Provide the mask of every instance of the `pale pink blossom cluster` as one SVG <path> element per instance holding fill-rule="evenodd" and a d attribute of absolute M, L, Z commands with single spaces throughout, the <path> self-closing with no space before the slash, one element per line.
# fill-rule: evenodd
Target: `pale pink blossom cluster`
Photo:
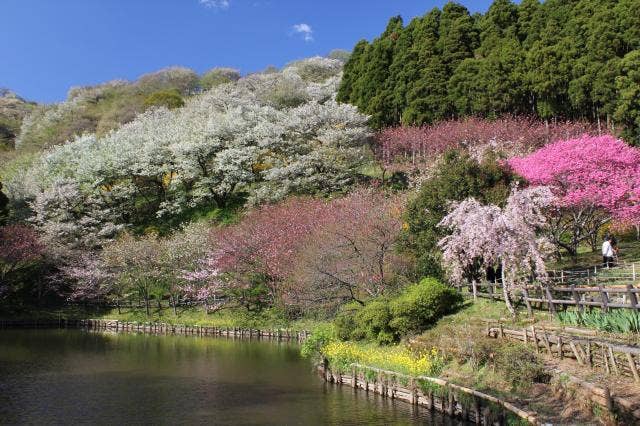
<path fill-rule="evenodd" d="M 471 198 L 454 205 L 452 210 L 441 222 L 439 226 L 450 230 L 451 234 L 442 239 L 439 244 L 443 251 L 443 264 L 449 272 L 452 282 L 461 282 L 468 271 L 472 268 L 482 268 L 483 273 L 487 268 L 500 266 L 502 270 L 502 279 L 506 303 L 510 310 L 514 312 L 510 302 L 510 294 L 513 289 L 532 280 L 546 282 L 547 276 L 545 258 L 549 251 L 550 243 L 540 235 L 546 224 L 545 216 L 543 210 L 554 202 L 554 196 L 548 187 L 535 187 L 522 190 L 514 188 L 504 208 L 493 205 L 484 205 Z"/>

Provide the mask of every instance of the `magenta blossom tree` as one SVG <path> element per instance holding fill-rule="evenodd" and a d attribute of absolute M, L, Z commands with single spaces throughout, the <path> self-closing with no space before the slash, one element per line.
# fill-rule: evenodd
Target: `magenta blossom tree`
<path fill-rule="evenodd" d="M 450 230 L 451 234 L 441 240 L 439 245 L 443 251 L 443 264 L 453 282 L 460 282 L 470 268 L 480 268 L 483 272 L 489 267 L 501 266 L 504 299 L 510 312 L 515 315 L 515 310 L 511 302 L 511 292 L 532 279 L 544 282 L 548 278 L 544 261 L 549 249 L 549 242 L 539 235 L 546 225 L 546 219 L 543 212 L 554 200 L 551 191 L 544 186 L 521 190 L 514 188 L 504 208 L 493 205 L 484 205 L 471 198 L 455 205 L 451 212 L 438 225 Z"/>
<path fill-rule="evenodd" d="M 455 120 L 444 121 L 430 126 L 416 127 L 396 127 L 384 129 L 376 135 L 373 147 L 377 159 L 385 171 L 413 171 L 423 169 L 446 151 L 454 149 L 467 151 L 476 158 L 481 159 L 486 152 L 497 152 L 510 156 L 526 154 L 556 140 L 577 137 L 583 134 L 598 134 L 596 127 L 585 122 L 563 122 L 548 124 L 531 118 L 506 116 L 495 120 L 490 120 L 473 117 Z"/>
<path fill-rule="evenodd" d="M 39 238 L 38 234 L 33 228 L 22 225 L 7 225 L 0 228 L 0 296 L 10 290 L 8 279 L 9 274 L 41 258 L 45 252 L 45 248 Z"/>
<path fill-rule="evenodd" d="M 532 185 L 550 187 L 556 196 L 553 232 L 555 243 L 564 247 L 570 254 L 575 255 L 578 244 L 584 240 L 589 240 L 593 246 L 599 227 L 613 219 L 617 222 L 629 224 L 640 224 L 640 149 L 629 146 L 622 141 L 610 135 L 598 136 L 585 136 L 579 138 L 562 140 L 546 146 L 527 156 L 512 158 L 507 162 L 515 172 L 523 177 Z M 561 237 L 567 232 L 572 236 L 569 243 L 563 242 Z"/>

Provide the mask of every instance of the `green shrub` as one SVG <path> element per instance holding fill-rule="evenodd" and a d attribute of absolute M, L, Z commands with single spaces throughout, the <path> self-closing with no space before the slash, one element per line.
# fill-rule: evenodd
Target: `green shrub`
<path fill-rule="evenodd" d="M 240 79 L 240 75 L 239 71 L 231 68 L 215 68 L 203 74 L 200 80 L 200 85 L 204 90 L 208 90 L 214 87 L 236 81 Z"/>
<path fill-rule="evenodd" d="M 393 318 L 389 325 L 398 335 L 404 335 L 421 331 L 431 327 L 439 318 L 456 310 L 463 302 L 462 296 L 450 287 L 445 285 L 433 278 L 425 278 L 420 283 L 410 286 L 399 296 L 390 303 L 390 313 Z"/>
<path fill-rule="evenodd" d="M 392 318 L 389 309 L 389 301 L 383 298 L 379 298 L 371 301 L 362 308 L 356 312 L 355 317 L 356 328 L 351 337 L 357 340 L 364 339 L 373 340 L 381 344 L 389 344 L 397 340 L 389 325 Z"/>
<path fill-rule="evenodd" d="M 462 303 L 462 298 L 456 291 L 433 278 L 427 278 L 417 284 L 410 286 L 400 295 L 391 299 L 383 297 L 371 300 L 363 306 L 354 302 L 342 307 L 334 321 L 336 327 L 337 337 L 343 340 L 371 340 L 381 344 L 390 344 L 398 341 L 401 337 L 411 333 L 416 333 L 431 327 L 439 318 L 456 310 Z"/>
<path fill-rule="evenodd" d="M 356 302 L 352 302 L 342 306 L 339 311 L 334 320 L 334 323 L 337 337 L 342 340 L 354 339 L 354 333 L 357 327 L 355 315 L 362 307 L 362 305 Z"/>
<path fill-rule="evenodd" d="M 181 96 L 177 90 L 166 90 L 153 93 L 145 98 L 144 105 L 146 107 L 159 106 L 163 106 L 169 109 L 178 108 L 184 106 L 184 101 Z"/>
<path fill-rule="evenodd" d="M 321 356 L 323 348 L 330 342 L 335 340 L 335 329 L 330 325 L 324 325 L 324 324 L 315 328 L 308 338 L 301 344 L 301 355 L 306 358 L 317 358 Z"/>
<path fill-rule="evenodd" d="M 532 348 L 516 343 L 508 343 L 498 346 L 496 349 L 494 362 L 496 367 L 510 382 L 514 388 L 525 388 L 534 383 L 544 382 L 548 381 L 548 375 L 545 371 L 545 366 L 538 354 L 536 354 Z"/>

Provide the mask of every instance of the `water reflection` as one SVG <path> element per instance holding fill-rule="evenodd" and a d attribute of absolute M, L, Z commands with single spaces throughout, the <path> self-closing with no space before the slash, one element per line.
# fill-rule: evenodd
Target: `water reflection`
<path fill-rule="evenodd" d="M 160 336 L 88 333 L 76 330 L 13 330 L 0 332 L 0 424 L 184 424 L 293 425 L 427 424 L 446 425 L 459 423 L 398 402 L 394 402 L 345 387 L 326 384 L 315 375 L 309 362 L 300 358 L 296 344 L 286 343 L 177 336 Z"/>

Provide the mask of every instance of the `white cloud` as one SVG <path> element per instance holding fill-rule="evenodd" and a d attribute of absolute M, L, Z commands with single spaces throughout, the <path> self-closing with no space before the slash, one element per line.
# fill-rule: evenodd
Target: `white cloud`
<path fill-rule="evenodd" d="M 292 29 L 294 34 L 301 34 L 305 42 L 310 42 L 314 41 L 313 32 L 313 30 L 311 26 L 305 23 L 301 23 L 293 26 Z"/>
<path fill-rule="evenodd" d="M 229 8 L 230 4 L 230 0 L 199 0 L 200 4 L 205 6 L 205 7 L 217 9 L 221 9 L 225 10 Z"/>

